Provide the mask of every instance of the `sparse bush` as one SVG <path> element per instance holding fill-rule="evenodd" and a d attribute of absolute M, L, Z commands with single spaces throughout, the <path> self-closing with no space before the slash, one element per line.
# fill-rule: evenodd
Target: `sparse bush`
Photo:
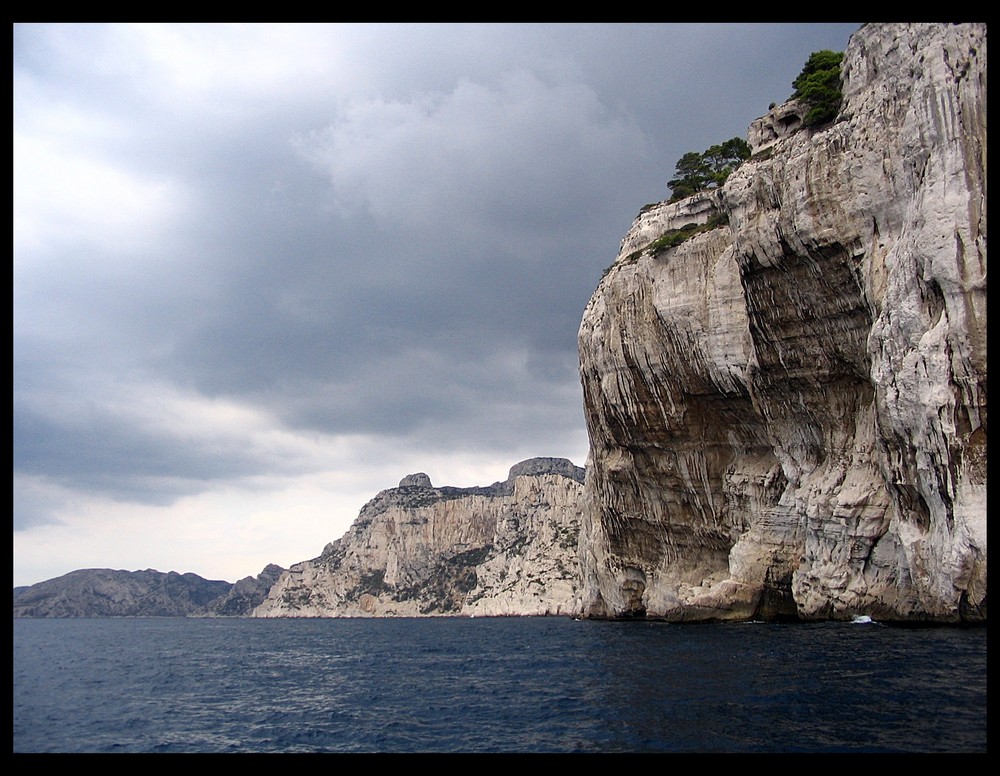
<path fill-rule="evenodd" d="M 804 119 L 805 126 L 814 126 L 827 123 L 835 119 L 840 109 L 842 97 L 841 65 L 844 53 L 825 50 L 812 53 L 799 75 L 793 82 L 794 93 L 791 98 L 801 100 L 809 109 Z"/>
<path fill-rule="evenodd" d="M 634 251 L 605 269 L 602 275 L 602 279 L 607 276 L 614 266 L 631 264 L 637 262 L 643 253 L 657 254 L 669 248 L 676 247 L 694 235 L 710 231 L 717 228 L 728 225 L 728 216 L 724 213 L 716 213 L 703 224 L 688 223 L 679 228 L 665 231 L 662 235 L 639 250 Z"/>
<path fill-rule="evenodd" d="M 735 137 L 723 143 L 712 146 L 702 153 L 690 152 L 683 155 L 676 165 L 675 178 L 666 183 L 672 192 L 670 201 L 674 202 L 701 191 L 722 186 L 731 173 L 745 160 L 751 157 L 750 145 L 743 138 Z"/>

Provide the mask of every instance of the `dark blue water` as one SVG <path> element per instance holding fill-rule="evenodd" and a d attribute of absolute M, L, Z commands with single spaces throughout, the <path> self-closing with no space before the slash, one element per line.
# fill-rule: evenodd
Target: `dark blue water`
<path fill-rule="evenodd" d="M 873 624 L 735 624 L 689 625 L 641 622 L 580 622 L 562 618 L 286 620 L 141 619 L 14 620 L 13 745 L 18 752 L 986 752 L 986 628 L 897 629 Z"/>

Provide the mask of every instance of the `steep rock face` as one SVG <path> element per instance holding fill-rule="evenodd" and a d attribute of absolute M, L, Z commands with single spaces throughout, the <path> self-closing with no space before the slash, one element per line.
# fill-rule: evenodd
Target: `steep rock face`
<path fill-rule="evenodd" d="M 269 564 L 255 577 L 246 577 L 233 584 L 225 594 L 211 601 L 196 613 L 204 616 L 229 617 L 248 616 L 266 597 L 271 588 L 278 580 L 285 569 L 275 564 Z"/>
<path fill-rule="evenodd" d="M 578 583 L 579 577 L 578 548 L 584 470 L 563 459 L 534 459 L 515 465 L 506 481 L 482 488 L 433 488 L 427 475 L 408 475 L 398 487 L 381 492 L 365 505 L 347 534 L 327 546 L 319 558 L 291 566 L 253 613 L 257 617 L 321 617 L 455 615 L 539 615 L 572 614 L 579 612 Z"/>
<path fill-rule="evenodd" d="M 977 621 L 986 617 L 986 26 L 966 25 L 866 25 L 853 36 L 843 59 L 844 100 L 838 121 L 824 128 L 802 129 L 800 106 L 788 102 L 753 124 L 748 137 L 754 153 L 719 190 L 645 209 L 634 222 L 616 261 L 591 299 L 580 326 L 580 367 L 591 448 L 581 542 L 584 610 L 592 616 L 646 615 L 680 619 L 738 619 L 752 617 L 846 618 L 861 613 L 892 620 Z M 659 253 L 645 247 L 668 229 L 711 222 L 720 224 Z"/>

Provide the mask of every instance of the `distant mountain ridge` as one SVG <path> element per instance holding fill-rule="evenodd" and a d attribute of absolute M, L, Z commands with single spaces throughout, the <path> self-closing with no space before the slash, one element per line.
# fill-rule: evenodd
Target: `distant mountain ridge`
<path fill-rule="evenodd" d="M 285 569 L 270 563 L 257 577 L 247 577 L 235 583 L 205 579 L 194 573 L 162 572 L 150 569 L 135 571 L 104 569 L 82 569 L 31 586 L 15 588 L 13 592 L 14 617 L 128 617 L 153 616 L 244 616 L 263 601 L 269 589 Z"/>

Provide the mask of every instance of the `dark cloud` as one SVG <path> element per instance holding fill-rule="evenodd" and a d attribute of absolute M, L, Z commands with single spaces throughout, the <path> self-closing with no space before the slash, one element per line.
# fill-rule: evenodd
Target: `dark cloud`
<path fill-rule="evenodd" d="M 45 522 L 67 499 L 38 489 L 44 484 L 119 501 L 160 504 L 258 477 L 323 468 L 304 440 L 353 434 L 394 448 L 470 458 L 561 454 L 580 443 L 583 419 L 576 363 L 576 332 L 584 306 L 639 207 L 667 196 L 665 185 L 680 155 L 745 132 L 748 123 L 791 92 L 791 82 L 812 50 L 844 47 L 854 25 L 569 25 L 161 26 L 28 24 L 14 27 L 15 167 L 14 356 L 15 526 Z"/>

